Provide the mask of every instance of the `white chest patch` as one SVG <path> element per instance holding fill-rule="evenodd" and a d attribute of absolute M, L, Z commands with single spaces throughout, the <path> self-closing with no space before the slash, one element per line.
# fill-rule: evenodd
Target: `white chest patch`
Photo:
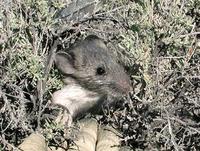
<path fill-rule="evenodd" d="M 52 100 L 53 103 L 64 107 L 68 109 L 71 115 L 75 114 L 73 113 L 80 109 L 81 110 L 83 110 L 85 108 L 89 108 L 96 104 L 97 100 L 99 100 L 100 96 L 96 93 L 85 89 L 80 86 L 81 85 L 76 84 L 72 84 L 66 86 L 60 90 L 57 91 L 53 93 Z"/>

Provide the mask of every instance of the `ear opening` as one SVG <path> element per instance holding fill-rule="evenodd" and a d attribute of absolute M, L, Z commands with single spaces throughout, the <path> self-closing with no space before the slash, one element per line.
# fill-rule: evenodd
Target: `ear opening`
<path fill-rule="evenodd" d="M 73 53 L 59 52 L 58 52 L 55 57 L 55 63 L 58 69 L 63 73 L 69 75 L 71 75 L 75 73 L 74 63 L 75 59 L 74 61 L 74 55 Z"/>

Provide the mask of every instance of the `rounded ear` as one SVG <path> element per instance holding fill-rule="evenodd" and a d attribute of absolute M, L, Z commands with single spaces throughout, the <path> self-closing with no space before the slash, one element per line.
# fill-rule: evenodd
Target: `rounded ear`
<path fill-rule="evenodd" d="M 95 45 L 97 48 L 97 46 L 104 49 L 107 49 L 107 47 L 104 41 L 102 41 L 104 40 L 95 35 L 90 35 L 86 37 L 85 40 L 86 41 L 90 43 L 94 43 L 92 44 Z"/>
<path fill-rule="evenodd" d="M 62 73 L 67 74 L 73 74 L 75 73 L 74 62 L 74 58 L 73 54 L 71 54 L 64 52 L 58 52 L 55 57 L 55 63 L 57 67 Z"/>
<path fill-rule="evenodd" d="M 84 39 L 89 40 L 94 40 L 97 39 L 95 40 L 99 39 L 98 40 L 102 38 L 97 37 L 99 36 L 93 35 L 89 35 Z"/>

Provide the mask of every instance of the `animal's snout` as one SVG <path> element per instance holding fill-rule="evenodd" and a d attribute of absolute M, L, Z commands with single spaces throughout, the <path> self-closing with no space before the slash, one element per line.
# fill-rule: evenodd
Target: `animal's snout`
<path fill-rule="evenodd" d="M 131 81 L 129 80 L 121 79 L 120 81 L 119 79 L 119 84 L 122 89 L 122 90 L 124 94 L 128 94 L 129 92 L 133 91 L 132 84 L 131 86 Z"/>

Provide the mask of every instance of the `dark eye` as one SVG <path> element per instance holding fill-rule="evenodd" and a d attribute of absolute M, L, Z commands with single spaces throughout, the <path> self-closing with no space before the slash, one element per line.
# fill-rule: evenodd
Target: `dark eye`
<path fill-rule="evenodd" d="M 106 72 L 104 67 L 98 67 L 96 70 L 96 74 L 99 75 L 104 75 Z"/>

